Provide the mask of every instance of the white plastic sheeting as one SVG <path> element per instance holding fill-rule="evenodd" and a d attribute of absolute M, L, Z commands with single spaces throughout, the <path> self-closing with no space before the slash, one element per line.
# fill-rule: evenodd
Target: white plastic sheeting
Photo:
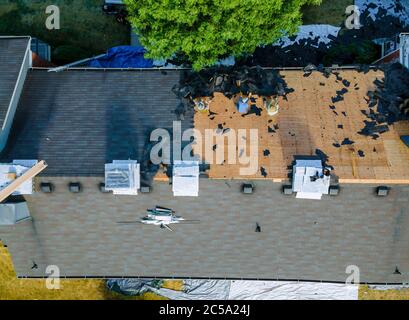
<path fill-rule="evenodd" d="M 134 160 L 114 160 L 113 163 L 105 164 L 105 189 L 109 191 L 113 191 L 114 194 L 131 195 L 137 195 L 140 188 L 140 165 Z"/>
<path fill-rule="evenodd" d="M 361 13 L 368 10 L 370 19 L 371 17 L 374 22 L 375 20 L 380 8 L 387 10 L 387 15 L 399 18 L 402 23 L 407 26 L 409 25 L 409 0 L 402 0 L 398 1 L 394 0 L 355 0 L 355 5 L 359 7 Z"/>
<path fill-rule="evenodd" d="M 225 280 L 184 280 L 184 292 L 163 288 L 158 288 L 154 280 L 140 279 L 112 279 L 107 281 L 108 288 L 127 295 L 138 295 L 150 291 L 173 300 L 358 300 L 358 285 L 310 282 L 273 281 Z"/>
<path fill-rule="evenodd" d="M 176 160 L 174 163 L 173 170 L 172 189 L 175 196 L 198 196 L 199 190 L 199 161 L 182 161 Z"/>
<path fill-rule="evenodd" d="M 161 288 L 149 288 L 155 293 L 173 300 L 358 300 L 358 285 L 309 282 L 269 281 L 256 281 L 238 280 L 234 281 L 228 280 L 185 280 L 184 285 L 185 289 L 184 292 Z"/>
<path fill-rule="evenodd" d="M 228 300 L 230 291 L 231 281 L 223 280 L 184 280 L 184 292 L 177 291 L 164 288 L 151 290 L 155 293 L 168 298 L 172 300 Z"/>
<path fill-rule="evenodd" d="M 329 25 L 321 24 L 316 25 L 303 25 L 299 27 L 299 30 L 294 40 L 292 40 L 288 37 L 284 37 L 277 41 L 274 45 L 282 47 L 286 47 L 294 44 L 298 44 L 302 40 L 307 39 L 314 40 L 318 37 L 318 41 L 317 45 L 311 45 L 314 47 L 318 47 L 322 42 L 328 46 L 332 41 L 329 37 L 337 37 L 339 32 L 341 28 Z"/>

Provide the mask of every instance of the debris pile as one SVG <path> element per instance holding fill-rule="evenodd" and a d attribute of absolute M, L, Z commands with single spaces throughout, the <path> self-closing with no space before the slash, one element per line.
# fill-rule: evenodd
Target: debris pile
<path fill-rule="evenodd" d="M 310 63 L 317 65 L 321 63 L 329 50 L 328 45 L 322 42 L 320 43 L 318 38 L 313 39 L 302 39 L 287 46 L 285 48 L 274 45 L 269 45 L 257 48 L 251 56 L 245 60 L 245 64 L 258 64 L 265 67 L 296 67 L 305 66 Z M 293 41 L 296 37 L 290 37 Z"/>
<path fill-rule="evenodd" d="M 294 44 L 298 44 L 302 41 L 310 41 L 312 46 L 318 48 L 322 44 L 327 46 L 337 37 L 339 32 L 341 28 L 330 25 L 320 24 L 313 25 L 303 25 L 299 27 L 298 31 L 295 35 L 288 37 L 284 37 L 277 41 L 274 45 L 283 48 L 290 46 Z"/>
<path fill-rule="evenodd" d="M 380 11 L 383 11 L 384 16 L 391 16 L 399 19 L 404 26 L 409 25 L 409 8 L 406 0 L 400 1 L 402 0 L 356 0 L 355 5 L 359 7 L 361 11 L 366 11 L 369 18 L 374 22 L 378 19 Z"/>
<path fill-rule="evenodd" d="M 244 66 L 226 67 L 221 66 L 203 70 L 199 72 L 194 72 L 187 69 L 184 73 L 179 84 L 175 85 L 172 90 L 181 100 L 182 105 L 178 107 L 177 112 L 195 105 L 194 100 L 196 98 L 213 96 L 214 92 L 222 92 L 226 97 L 231 98 L 235 95 L 241 94 L 246 96 L 252 94 L 263 96 L 282 96 L 286 97 L 287 94 L 294 91 L 286 86 L 286 83 L 277 70 L 268 70 L 264 69 L 259 66 L 251 67 Z"/>
<path fill-rule="evenodd" d="M 369 99 L 367 100 L 369 110 L 361 110 L 362 113 L 366 115 L 369 120 L 364 120 L 365 126 L 359 133 L 363 135 L 371 136 L 375 139 L 379 137 L 379 134 L 383 133 L 389 130 L 388 126 L 396 121 L 409 119 L 409 70 L 398 63 L 396 63 L 385 67 L 385 76 L 384 80 L 375 79 L 374 83 L 377 90 L 368 92 Z M 376 104 L 377 106 L 375 111 Z"/>
<path fill-rule="evenodd" d="M 250 64 L 256 64 L 267 67 L 299 67 L 308 65 L 310 63 L 317 65 L 325 61 L 325 65 L 329 66 L 333 64 L 348 65 L 360 63 L 367 63 L 356 59 L 355 55 L 349 53 L 348 51 L 344 53 L 337 51 L 338 48 L 348 47 L 352 44 L 359 46 L 365 41 L 386 38 L 391 38 L 402 32 L 409 32 L 409 21 L 407 0 L 357 0 L 355 4 L 360 8 L 360 20 L 361 28 L 357 29 L 351 29 L 343 28 L 342 32 L 335 34 L 331 33 L 324 37 L 314 31 L 313 34 L 320 36 L 314 38 L 312 35 L 299 39 L 298 34 L 289 38 L 289 45 L 282 47 L 274 45 L 268 45 L 257 48 L 252 56 L 246 59 L 243 63 Z M 334 58 L 330 49 L 334 47 L 337 54 Z M 287 41 L 282 43 L 286 45 Z"/>

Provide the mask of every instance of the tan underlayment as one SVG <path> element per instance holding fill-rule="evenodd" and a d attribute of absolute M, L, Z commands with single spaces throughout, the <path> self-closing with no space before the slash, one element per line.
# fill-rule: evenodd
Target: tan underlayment
<path fill-rule="evenodd" d="M 390 126 L 390 131 L 382 134 L 376 139 L 358 134 L 367 118 L 360 110 L 369 110 L 367 100 L 367 92 L 374 89 L 373 81 L 377 78 L 383 79 L 383 71 L 370 71 L 365 74 L 354 70 L 340 71 L 339 76 L 349 81 L 351 86 L 347 87 L 332 74 L 328 79 L 321 72 L 314 72 L 306 78 L 302 71 L 280 71 L 289 88 L 296 90 L 287 95 L 287 99 L 279 98 L 279 113 L 274 116 L 268 116 L 261 97 L 256 97 L 256 105 L 262 109 L 261 115 L 251 114 L 244 116 L 237 112 L 233 98 L 229 99 L 220 93 L 215 93 L 209 105 L 210 112 L 196 112 L 194 120 L 195 129 L 199 130 L 204 138 L 205 129 L 217 129 L 220 124 L 225 129 L 247 129 L 247 138 L 249 138 L 249 129 L 258 129 L 258 169 L 256 174 L 244 177 L 240 172 L 241 164 L 228 164 L 227 151 L 227 137 L 225 141 L 225 163 L 210 165 L 209 178 L 222 179 L 240 178 L 284 180 L 288 175 L 288 168 L 292 163 L 295 155 L 314 155 L 317 148 L 322 151 L 329 157 L 328 164 L 333 166 L 340 182 L 357 183 L 409 183 L 409 148 L 401 141 L 400 136 L 409 133 L 409 122 L 401 122 Z M 344 100 L 332 104 L 331 97 L 336 97 L 336 91 L 344 88 L 348 90 L 344 95 Z M 355 142 L 350 145 L 343 145 L 338 148 L 333 144 L 341 144 L 345 138 Z M 221 145 L 215 146 L 216 140 L 211 145 L 220 152 Z M 200 155 L 200 147 L 196 145 L 194 151 Z M 201 155 L 205 158 L 204 141 Z M 247 139 L 247 155 L 249 155 L 249 139 Z M 266 177 L 261 174 L 261 168 L 265 169 Z M 334 105 L 336 109 L 331 109 L 329 105 Z M 237 155 L 244 152 L 237 150 Z M 240 135 L 236 139 L 243 139 Z M 205 160 L 211 163 L 210 158 Z"/>

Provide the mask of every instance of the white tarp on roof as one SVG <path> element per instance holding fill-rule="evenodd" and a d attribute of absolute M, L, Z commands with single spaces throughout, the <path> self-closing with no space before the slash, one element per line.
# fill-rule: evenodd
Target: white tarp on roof
<path fill-rule="evenodd" d="M 0 204 L 0 225 L 13 225 L 19 222 L 26 220 L 30 218 L 30 214 L 26 202 L 22 202 L 18 203 L 10 203 Z"/>
<path fill-rule="evenodd" d="M 327 283 L 307 282 L 269 281 L 232 281 L 230 288 L 229 299 L 233 300 L 237 299 L 238 300 L 358 300 L 358 285 L 354 285 Z"/>
<path fill-rule="evenodd" d="M 115 194 L 130 195 L 137 195 L 140 188 L 140 165 L 134 160 L 115 160 L 111 163 L 105 164 L 105 189 L 111 191 Z"/>
<path fill-rule="evenodd" d="M 199 161 L 182 161 L 176 160 L 174 163 L 173 170 L 172 189 L 175 196 L 198 196 L 199 188 Z"/>
<path fill-rule="evenodd" d="M 296 163 L 293 167 L 293 191 L 297 193 L 297 198 L 306 199 L 313 199 L 317 200 L 321 199 L 322 194 L 328 194 L 330 183 L 330 176 L 324 175 L 322 161 L 313 159 L 314 160 L 301 160 L 297 159 Z"/>
<path fill-rule="evenodd" d="M 378 13 L 381 8 L 387 10 L 387 15 L 399 18 L 401 22 L 405 25 L 409 25 L 409 0 L 402 0 L 398 1 L 394 0 L 355 0 L 355 5 L 358 6 L 361 12 L 362 13 L 368 9 L 369 16 L 374 22 Z"/>
<path fill-rule="evenodd" d="M 330 37 L 337 37 L 339 32 L 341 28 L 329 25 L 323 24 L 317 24 L 315 25 L 303 25 L 299 27 L 299 30 L 294 40 L 292 40 L 288 37 L 284 37 L 277 41 L 274 45 L 282 47 L 286 47 L 294 44 L 298 44 L 301 40 L 308 39 L 314 40 L 314 39 L 318 38 L 318 44 L 312 46 L 318 47 L 322 43 L 329 45 L 331 41 Z"/>
<path fill-rule="evenodd" d="M 163 288 L 155 288 L 145 283 L 143 292 L 150 291 L 173 300 L 358 300 L 358 285 L 314 282 L 269 281 L 256 281 L 238 280 L 234 281 L 228 280 L 196 280 L 184 280 L 184 292 Z M 118 280 L 119 287 L 122 280 Z M 137 281 L 136 279 L 131 279 Z"/>

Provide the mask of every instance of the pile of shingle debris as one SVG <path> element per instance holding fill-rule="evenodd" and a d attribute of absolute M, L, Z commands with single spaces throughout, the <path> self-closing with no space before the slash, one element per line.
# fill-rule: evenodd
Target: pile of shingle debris
<path fill-rule="evenodd" d="M 282 96 L 286 99 L 286 95 L 294 90 L 287 87 L 286 82 L 277 70 L 264 69 L 259 66 L 250 67 L 244 66 L 236 66 L 230 67 L 218 66 L 220 67 L 209 68 L 196 73 L 190 70 L 185 70 L 178 85 L 175 85 L 172 90 L 181 100 L 181 105 L 177 108 L 176 113 L 180 113 L 186 108 L 194 106 L 194 99 L 201 97 L 212 97 L 215 91 L 223 93 L 226 97 L 231 98 L 237 94 L 248 95 L 250 94 L 262 96 Z"/>
<path fill-rule="evenodd" d="M 409 119 L 409 70 L 398 63 L 387 65 L 384 70 L 385 76 L 384 80 L 375 79 L 374 83 L 376 87 L 375 91 L 368 91 L 368 110 L 361 110 L 369 119 L 364 121 L 365 127 L 358 133 L 377 139 L 379 135 L 389 130 L 388 125 L 392 124 L 397 121 Z"/>

